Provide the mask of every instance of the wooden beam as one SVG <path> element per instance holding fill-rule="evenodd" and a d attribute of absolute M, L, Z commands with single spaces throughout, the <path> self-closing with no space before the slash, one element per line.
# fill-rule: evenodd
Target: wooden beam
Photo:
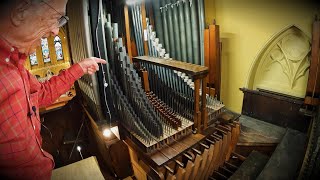
<path fill-rule="evenodd" d="M 217 25 L 209 25 L 209 37 L 210 41 L 209 50 L 209 83 L 210 85 L 214 85 L 215 90 L 218 97 L 220 100 L 220 86 L 221 72 L 220 53 L 220 46 L 221 46 L 219 34 L 219 26 Z"/>
<path fill-rule="evenodd" d="M 129 18 L 128 7 L 126 4 L 124 7 L 125 24 L 126 34 L 127 48 L 128 54 L 130 58 L 130 59 L 132 63 L 132 54 L 131 47 L 130 28 L 129 22 L 130 22 Z"/>
<path fill-rule="evenodd" d="M 141 5 L 141 10 L 142 20 L 142 24 L 143 28 L 142 30 L 144 46 L 144 53 L 147 57 L 148 53 L 148 42 L 144 40 L 145 36 L 145 31 L 147 30 L 146 15 L 146 9 L 144 1 Z"/>
<path fill-rule="evenodd" d="M 199 131 L 201 131 L 200 127 L 201 121 L 202 120 L 198 118 L 200 113 L 200 109 L 199 105 L 200 101 L 200 92 L 199 94 L 200 86 L 200 79 L 196 79 L 194 82 L 195 86 L 194 84 L 194 90 L 195 94 L 194 99 L 194 127 Z"/>
<path fill-rule="evenodd" d="M 319 75 L 320 69 L 319 59 L 320 53 L 319 55 L 320 45 L 320 21 L 315 21 L 313 24 L 312 41 L 311 60 L 309 72 L 309 73 L 306 96 L 309 96 L 308 101 L 305 101 L 306 104 L 313 105 L 318 104 L 316 103 L 320 100 L 317 99 L 313 100 L 315 98 L 319 98 L 320 94 L 320 73 Z"/>

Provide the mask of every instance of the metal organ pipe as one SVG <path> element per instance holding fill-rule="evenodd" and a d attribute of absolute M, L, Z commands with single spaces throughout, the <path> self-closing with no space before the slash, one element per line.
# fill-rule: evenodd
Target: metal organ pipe
<path fill-rule="evenodd" d="M 167 12 L 165 6 L 166 3 L 165 0 L 161 0 L 161 7 L 162 17 L 161 15 L 163 24 L 164 40 L 164 47 L 166 50 L 166 52 L 170 53 L 170 46 L 168 32 L 169 34 L 168 29 L 168 25 L 166 17 L 167 16 Z"/>
<path fill-rule="evenodd" d="M 199 25 L 200 42 L 200 53 L 201 65 L 204 65 L 204 32 L 205 28 L 204 11 L 204 0 L 198 0 L 198 9 Z"/>
<path fill-rule="evenodd" d="M 173 5 L 171 4 L 171 0 L 166 0 L 167 4 L 166 6 L 167 16 L 166 16 L 168 24 L 168 32 L 170 47 L 170 56 L 174 59 L 178 58 L 176 56 L 176 51 L 174 36 L 173 21 L 172 17 L 173 15 L 173 11 L 172 7 Z"/>
<path fill-rule="evenodd" d="M 161 0 L 154 0 L 152 1 L 153 5 L 153 9 L 155 20 L 155 29 L 157 33 L 157 37 L 158 37 L 160 42 L 163 43 L 164 43 L 163 26 L 161 18 L 160 1 Z"/>
<path fill-rule="evenodd" d="M 185 62 L 186 62 L 187 58 L 187 54 L 186 33 L 185 23 L 184 8 L 184 3 L 181 1 L 178 6 L 179 22 L 179 31 L 181 38 L 180 37 L 181 51 L 181 60 Z"/>
<path fill-rule="evenodd" d="M 179 31 L 179 27 L 178 14 L 177 15 L 178 11 L 178 6 L 176 2 L 176 0 L 171 0 L 172 6 L 173 16 L 172 20 L 173 18 L 174 34 L 175 50 L 175 55 L 176 55 L 175 59 L 180 60 L 182 60 L 181 55 L 180 37 Z"/>
<path fill-rule="evenodd" d="M 184 3 L 184 8 L 185 22 L 186 32 L 186 36 L 183 38 L 186 38 L 187 42 L 187 61 L 185 62 L 192 63 L 193 63 L 193 50 L 194 52 L 192 45 L 192 38 L 191 27 L 190 10 L 190 6 L 189 1 L 188 1 Z"/>
<path fill-rule="evenodd" d="M 199 27 L 197 15 L 197 10 L 195 2 L 197 1 L 193 0 L 190 0 L 191 4 L 191 15 L 192 33 L 192 39 L 193 57 L 193 63 L 199 65 L 200 63 L 199 46 Z"/>

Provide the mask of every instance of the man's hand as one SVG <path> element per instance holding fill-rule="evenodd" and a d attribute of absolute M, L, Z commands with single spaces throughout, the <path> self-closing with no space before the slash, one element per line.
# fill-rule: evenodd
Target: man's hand
<path fill-rule="evenodd" d="M 99 70 L 98 62 L 99 63 L 105 64 L 108 63 L 104 60 L 99 58 L 93 57 L 89 58 L 84 59 L 78 63 L 81 67 L 85 74 L 89 74 L 91 75 L 95 73 L 95 72 Z"/>

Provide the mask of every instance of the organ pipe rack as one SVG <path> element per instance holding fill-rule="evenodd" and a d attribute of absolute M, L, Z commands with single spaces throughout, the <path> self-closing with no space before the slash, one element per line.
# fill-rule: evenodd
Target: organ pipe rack
<path fill-rule="evenodd" d="M 199 131 L 200 132 L 208 127 L 208 116 L 206 110 L 206 97 L 205 95 L 201 96 L 199 92 L 205 92 L 206 90 L 207 79 L 208 73 L 209 72 L 207 67 L 193 64 L 174 60 L 168 60 L 154 57 L 144 56 L 138 56 L 140 57 L 135 57 L 133 58 L 133 62 L 143 62 L 153 64 L 157 66 L 168 68 L 185 73 L 190 76 L 193 80 L 195 85 L 194 86 L 194 90 L 195 94 L 194 99 L 195 104 L 194 109 L 194 129 Z M 201 98 L 201 104 L 200 102 L 200 97 Z"/>

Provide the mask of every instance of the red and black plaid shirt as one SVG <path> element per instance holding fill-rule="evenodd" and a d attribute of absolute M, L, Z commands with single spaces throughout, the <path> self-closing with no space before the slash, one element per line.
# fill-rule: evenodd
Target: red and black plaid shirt
<path fill-rule="evenodd" d="M 48 153 L 41 149 L 42 141 L 40 134 L 40 130 L 41 126 L 39 116 L 39 107 L 47 106 L 54 102 L 59 96 L 69 90 L 75 81 L 83 75 L 83 71 L 78 64 L 73 65 L 71 68 L 63 72 L 58 76 L 54 76 L 48 81 L 43 83 L 39 83 L 36 78 L 27 71 L 23 65 L 26 59 L 26 55 L 20 54 L 16 48 L 9 47 L 4 42 L 0 40 L 0 178 L 1 176 L 17 179 L 50 179 L 52 170 L 54 166 L 54 162 L 52 156 Z"/>

